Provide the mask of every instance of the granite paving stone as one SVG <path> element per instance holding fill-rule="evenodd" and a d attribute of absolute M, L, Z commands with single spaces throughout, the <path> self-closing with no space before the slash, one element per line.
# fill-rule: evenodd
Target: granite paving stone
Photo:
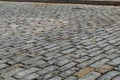
<path fill-rule="evenodd" d="M 117 76 L 111 80 L 119 80 L 120 79 L 120 75 Z"/>
<path fill-rule="evenodd" d="M 88 74 L 82 78 L 78 79 L 81 80 L 96 80 L 101 74 L 96 72 L 92 72 Z"/>
<path fill-rule="evenodd" d="M 58 80 L 119 80 L 120 70 L 120 7 L 118 6 L 97 5 L 77 4 L 59 4 L 32 2 L 14 2 L 0 1 L 0 80 Z"/>

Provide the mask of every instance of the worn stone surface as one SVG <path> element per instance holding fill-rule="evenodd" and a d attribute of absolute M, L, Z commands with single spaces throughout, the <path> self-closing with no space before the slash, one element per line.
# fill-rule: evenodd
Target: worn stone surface
<path fill-rule="evenodd" d="M 79 77 L 83 77 L 90 73 L 91 72 L 95 70 L 95 68 L 88 67 L 88 68 L 83 69 L 76 73 L 75 72 L 75 76 Z"/>
<path fill-rule="evenodd" d="M 120 75 L 118 76 L 117 76 L 111 80 L 119 80 L 120 79 Z"/>
<path fill-rule="evenodd" d="M 103 6 L 75 4 L 59 4 L 37 3 L 32 3 L 6 2 L 0 1 L 0 78 L 4 80 L 61 80 L 107 80 L 118 79 L 120 74 L 120 17 L 120 6 Z M 77 73 L 77 76 L 74 75 Z M 93 68 L 90 67 L 95 67 Z"/>
<path fill-rule="evenodd" d="M 102 74 L 95 72 L 91 72 L 85 76 L 84 77 L 79 79 L 80 80 L 95 80 Z"/>
<path fill-rule="evenodd" d="M 120 74 L 119 71 L 113 71 L 115 70 L 111 71 L 105 74 L 99 78 L 97 79 L 100 80 L 110 80 L 114 78 L 116 76 Z"/>
<path fill-rule="evenodd" d="M 111 71 L 115 68 L 114 67 L 109 65 L 103 65 L 97 68 L 96 69 L 97 72 L 104 73 Z"/>
<path fill-rule="evenodd" d="M 120 64 L 119 60 L 120 62 L 120 57 L 114 59 L 110 62 L 108 63 L 111 65 L 116 66 Z"/>
<path fill-rule="evenodd" d="M 62 78 L 58 76 L 56 76 L 50 79 L 48 80 L 62 80 Z"/>
<path fill-rule="evenodd" d="M 104 59 L 100 60 L 96 62 L 89 66 L 95 67 L 95 68 L 99 67 L 103 65 L 109 61 L 111 60 L 109 59 Z"/>

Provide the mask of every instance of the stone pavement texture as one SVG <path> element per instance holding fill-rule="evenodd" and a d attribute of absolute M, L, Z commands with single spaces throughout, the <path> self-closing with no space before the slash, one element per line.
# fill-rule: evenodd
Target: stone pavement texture
<path fill-rule="evenodd" d="M 9 1 L 22 2 L 36 2 L 49 3 L 63 3 L 76 4 L 86 4 L 99 5 L 109 5 L 120 6 L 120 0 L 0 0 L 1 1 Z"/>
<path fill-rule="evenodd" d="M 75 4 L 51 4 L 35 3 L 3 2 L 1 0 L 0 5 L 0 80 L 120 80 L 120 7 L 108 6 L 87 5 Z"/>

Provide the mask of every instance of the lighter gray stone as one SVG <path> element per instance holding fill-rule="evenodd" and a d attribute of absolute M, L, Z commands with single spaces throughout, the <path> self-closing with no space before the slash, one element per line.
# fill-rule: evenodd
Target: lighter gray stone
<path fill-rule="evenodd" d="M 39 70 L 38 68 L 33 68 L 35 67 L 29 69 L 16 74 L 15 77 L 18 78 L 22 78 L 26 76 Z"/>
<path fill-rule="evenodd" d="M 116 66 L 120 64 L 120 57 L 118 57 L 114 59 L 110 62 L 108 63 L 111 65 Z"/>
<path fill-rule="evenodd" d="M 0 69 L 2 69 L 8 67 L 8 65 L 3 63 L 4 64 L 0 64 Z"/>
<path fill-rule="evenodd" d="M 31 74 L 27 76 L 24 78 L 22 79 L 25 80 L 33 80 L 38 78 L 40 76 L 38 74 L 34 73 L 32 74 Z"/>
<path fill-rule="evenodd" d="M 42 75 L 49 72 L 53 71 L 57 68 L 59 67 L 55 66 L 52 65 L 52 66 L 45 67 L 45 68 L 37 72 L 38 74 Z"/>
<path fill-rule="evenodd" d="M 96 78 L 98 78 L 101 74 L 97 72 L 92 72 L 88 74 L 82 78 L 78 79 L 81 80 L 96 80 Z"/>
<path fill-rule="evenodd" d="M 56 76 L 50 79 L 48 80 L 62 80 L 62 78 L 58 76 Z"/>
<path fill-rule="evenodd" d="M 120 76 L 115 76 L 117 77 L 113 78 L 113 80 L 120 80 Z"/>
<path fill-rule="evenodd" d="M 71 76 L 69 76 L 69 77 L 64 80 L 77 80 L 77 77 Z"/>
<path fill-rule="evenodd" d="M 96 62 L 89 66 L 95 67 L 96 67 L 96 68 L 101 66 L 108 62 L 110 59 L 105 59 L 105 58 Z"/>
<path fill-rule="evenodd" d="M 75 48 L 71 48 L 61 52 L 64 54 L 67 54 L 72 52 L 76 50 Z"/>
<path fill-rule="evenodd" d="M 101 77 L 99 78 L 102 80 L 110 80 L 117 75 L 120 74 L 118 71 L 113 71 L 109 72 L 105 74 Z"/>

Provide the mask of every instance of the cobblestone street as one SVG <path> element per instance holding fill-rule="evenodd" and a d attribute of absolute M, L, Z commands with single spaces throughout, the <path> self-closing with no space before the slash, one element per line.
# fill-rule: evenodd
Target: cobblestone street
<path fill-rule="evenodd" d="M 59 4 L 37 3 L 30 3 L 8 2 L 0 1 L 0 80 L 120 80 L 120 6 L 113 7 L 115 6 L 103 6 L 93 5 L 71 4 Z"/>

